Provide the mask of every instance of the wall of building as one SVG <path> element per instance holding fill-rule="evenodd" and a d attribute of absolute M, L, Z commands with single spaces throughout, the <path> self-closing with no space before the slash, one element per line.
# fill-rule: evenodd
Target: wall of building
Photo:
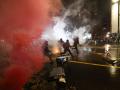
<path fill-rule="evenodd" d="M 119 16 L 119 22 L 120 22 L 120 16 L 119 15 L 120 15 L 120 3 L 118 7 L 118 0 L 112 0 L 112 4 L 111 5 L 112 5 L 112 8 L 111 8 L 112 10 L 111 10 L 111 27 L 112 27 L 112 31 L 111 31 L 112 33 L 118 33 L 118 30 L 120 30 L 120 27 L 119 26 L 120 26 L 120 23 L 119 23 L 119 26 L 118 26 L 118 16 Z M 119 8 L 119 11 L 118 11 L 118 8 Z M 119 12 L 119 15 L 118 15 Z M 119 27 L 119 29 L 118 28 Z"/>

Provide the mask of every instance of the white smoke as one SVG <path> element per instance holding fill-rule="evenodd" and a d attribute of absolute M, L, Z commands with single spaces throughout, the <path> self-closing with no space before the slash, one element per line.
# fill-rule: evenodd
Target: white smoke
<path fill-rule="evenodd" d="M 90 28 L 91 30 L 90 26 L 85 26 L 83 27 L 78 28 L 80 29 L 75 29 L 73 33 L 70 33 L 74 36 L 72 37 L 79 37 L 79 41 L 81 45 L 82 44 L 86 43 L 86 40 L 91 39 L 92 36 L 91 35 L 89 32 Z"/>
<path fill-rule="evenodd" d="M 72 46 L 73 42 L 73 38 L 78 37 L 79 37 L 79 41 L 81 45 L 82 44 L 86 43 L 87 40 L 91 38 L 91 34 L 88 32 L 91 30 L 91 26 L 89 25 L 82 26 L 78 28 L 75 27 L 74 26 L 72 31 L 67 30 L 66 32 L 65 27 L 69 27 L 71 22 L 72 21 L 67 20 L 67 17 L 70 16 L 74 17 L 74 15 L 75 17 L 78 13 L 80 17 L 81 15 L 80 11 L 82 6 L 84 2 L 81 0 L 79 0 L 77 1 L 71 5 L 70 5 L 68 9 L 66 9 L 64 15 L 60 17 L 54 17 L 53 19 L 54 25 L 51 25 L 48 27 L 47 28 L 43 34 L 42 37 L 43 40 L 47 40 L 50 41 L 50 44 L 53 44 L 57 42 L 61 38 L 65 41 L 68 39 L 70 42 Z M 83 22 L 87 22 L 89 21 L 88 18 L 84 17 L 83 20 Z"/>

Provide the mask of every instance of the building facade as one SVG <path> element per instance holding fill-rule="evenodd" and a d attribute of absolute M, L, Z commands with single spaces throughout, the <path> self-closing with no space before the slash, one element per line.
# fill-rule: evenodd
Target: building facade
<path fill-rule="evenodd" d="M 111 13 L 111 30 L 112 28 L 111 32 L 114 33 L 119 33 L 120 31 L 120 0 L 112 0 L 112 4 L 111 7 L 112 5 L 111 10 L 112 8 Z"/>

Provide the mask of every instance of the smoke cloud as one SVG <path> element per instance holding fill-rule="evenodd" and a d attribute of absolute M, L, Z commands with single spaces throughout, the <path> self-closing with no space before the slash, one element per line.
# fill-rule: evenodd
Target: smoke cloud
<path fill-rule="evenodd" d="M 43 32 L 42 39 L 44 39 L 50 41 L 50 44 L 52 44 L 56 43 L 61 37 L 65 42 L 68 38 L 72 46 L 73 42 L 73 38 L 78 37 L 79 37 L 80 44 L 85 44 L 89 38 L 90 40 L 91 38 L 92 37 L 90 31 L 91 33 L 92 28 L 93 28 L 95 23 L 94 20 L 91 20 L 91 13 L 84 7 L 85 5 L 85 0 L 78 0 L 76 1 L 69 6 L 68 8 L 64 8 L 63 11 L 62 16 L 56 17 L 53 18 L 53 20 L 54 24 L 48 27 L 44 33 Z"/>
<path fill-rule="evenodd" d="M 38 38 L 41 37 L 41 34 L 46 26 L 50 23 L 51 23 L 51 17 L 59 14 L 60 8 L 62 5 L 60 1 L 61 0 L 53 0 L 51 3 L 51 0 L 0 0 L 0 90 L 22 90 L 23 85 L 25 84 L 27 80 L 31 77 L 32 74 L 41 69 L 44 63 L 44 58 L 41 51 L 41 47 L 40 43 L 35 43 L 33 42 L 37 42 Z M 57 4 L 57 8 L 56 6 Z"/>

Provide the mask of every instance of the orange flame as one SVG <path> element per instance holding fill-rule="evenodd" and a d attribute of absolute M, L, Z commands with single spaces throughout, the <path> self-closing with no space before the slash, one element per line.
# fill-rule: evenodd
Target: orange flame
<path fill-rule="evenodd" d="M 60 51 L 59 47 L 55 46 L 52 48 L 53 55 L 54 54 L 59 54 L 60 52 Z"/>

